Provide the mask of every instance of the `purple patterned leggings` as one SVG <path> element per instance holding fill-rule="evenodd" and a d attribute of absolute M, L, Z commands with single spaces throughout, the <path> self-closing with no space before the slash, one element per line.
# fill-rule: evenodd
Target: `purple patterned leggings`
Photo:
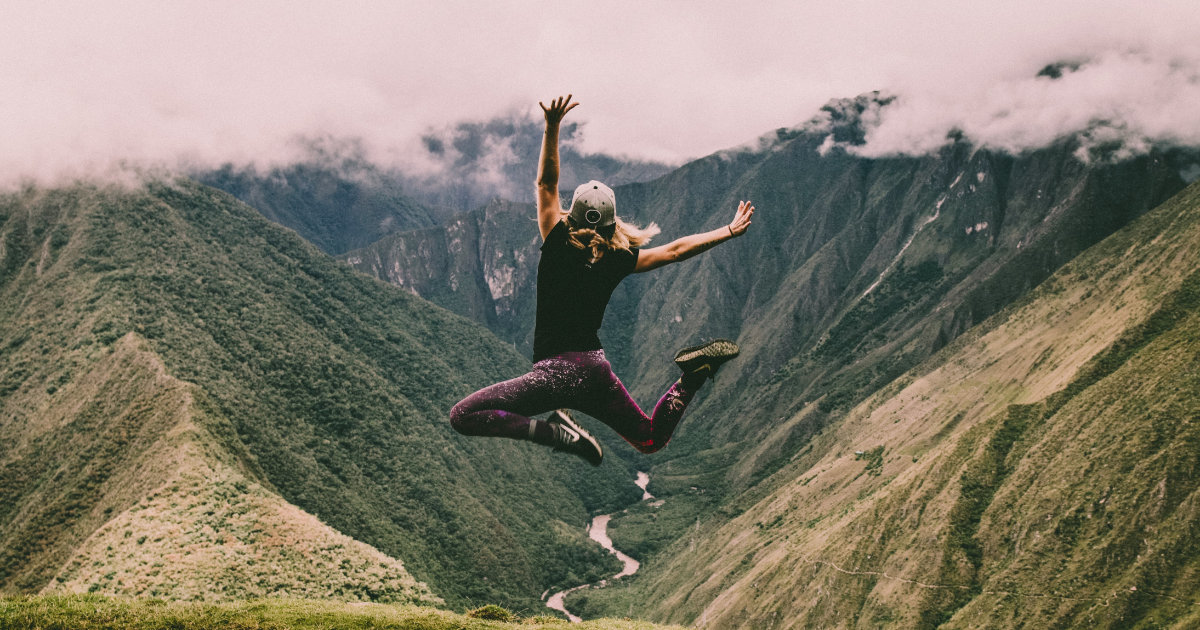
<path fill-rule="evenodd" d="M 602 350 L 584 352 L 567 352 L 547 358 L 534 364 L 530 373 L 481 389 L 458 403 L 451 411 L 450 420 L 455 430 L 466 435 L 528 439 L 530 417 L 560 408 L 576 409 L 603 422 L 642 453 L 653 453 L 663 448 L 670 439 L 695 391 L 686 391 L 679 381 L 673 384 L 657 403 L 652 416 L 648 416 L 641 410 L 614 373 Z"/>

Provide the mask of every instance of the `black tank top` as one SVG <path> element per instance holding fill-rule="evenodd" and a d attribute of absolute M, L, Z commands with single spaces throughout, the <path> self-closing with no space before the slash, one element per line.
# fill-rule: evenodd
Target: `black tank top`
<path fill-rule="evenodd" d="M 590 262 L 591 250 L 577 248 L 568 243 L 569 231 L 565 222 L 560 221 L 547 236 L 541 250 L 537 279 L 537 299 L 533 362 L 564 352 L 602 350 L 597 333 L 602 323 L 605 309 L 617 285 L 635 269 L 639 253 L 638 249 L 607 251 L 602 258 L 594 263 Z"/>

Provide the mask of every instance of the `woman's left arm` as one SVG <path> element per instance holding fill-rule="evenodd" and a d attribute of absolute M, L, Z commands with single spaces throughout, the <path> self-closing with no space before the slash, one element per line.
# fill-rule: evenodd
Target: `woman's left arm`
<path fill-rule="evenodd" d="M 680 262 L 706 251 L 723 242 L 744 234 L 751 223 L 754 208 L 750 201 L 741 201 L 733 221 L 728 225 L 713 231 L 684 237 L 662 246 L 641 250 L 633 273 L 639 273 L 653 270 L 672 263 Z"/>

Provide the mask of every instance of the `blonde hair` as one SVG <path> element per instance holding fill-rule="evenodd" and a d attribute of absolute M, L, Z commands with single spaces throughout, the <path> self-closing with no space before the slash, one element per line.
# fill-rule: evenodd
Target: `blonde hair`
<path fill-rule="evenodd" d="M 649 224 L 645 229 L 624 221 L 619 217 L 615 217 L 615 229 L 611 238 L 607 240 L 595 230 L 586 228 L 572 229 L 568 221 L 569 237 L 567 242 L 579 249 L 591 248 L 593 260 L 599 261 L 607 250 L 628 250 L 632 247 L 640 247 L 649 243 L 652 238 L 661 232 L 660 228 L 654 223 Z"/>

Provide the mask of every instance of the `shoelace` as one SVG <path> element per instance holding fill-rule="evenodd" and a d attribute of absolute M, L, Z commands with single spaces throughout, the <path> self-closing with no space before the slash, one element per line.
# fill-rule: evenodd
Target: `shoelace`
<path fill-rule="evenodd" d="M 580 435 L 566 426 L 559 424 L 554 424 L 555 430 L 555 448 L 562 448 L 572 446 L 580 440 Z"/>

